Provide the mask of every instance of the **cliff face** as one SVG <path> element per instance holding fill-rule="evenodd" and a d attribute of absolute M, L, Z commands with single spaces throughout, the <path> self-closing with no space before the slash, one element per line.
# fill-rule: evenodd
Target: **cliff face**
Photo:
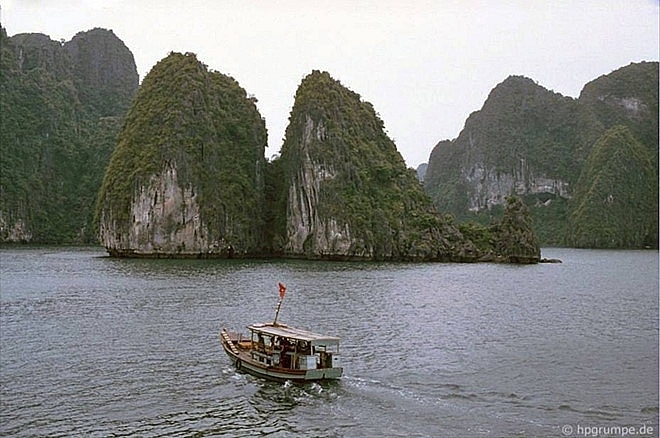
<path fill-rule="evenodd" d="M 136 70 L 133 56 L 129 49 L 109 30 L 97 28 L 90 31 L 77 33 L 69 42 L 65 43 L 63 47 L 71 61 L 71 69 L 74 85 L 79 92 L 81 103 L 91 108 L 100 116 L 110 116 L 123 113 L 127 110 L 130 103 L 137 90 L 139 77 Z"/>
<path fill-rule="evenodd" d="M 111 31 L 97 29 L 79 34 L 67 43 L 53 41 L 44 34 L 19 34 L 9 38 L 3 28 L 0 37 L 2 98 L 0 102 L 0 151 L 2 166 L 0 173 L 0 242 L 88 242 L 96 240 L 92 228 L 93 206 L 111 151 L 114 147 L 121 120 L 137 87 L 138 76 L 132 54 Z M 93 57 L 78 56 L 80 51 L 70 51 L 82 39 L 88 40 L 87 50 Z M 93 101 L 85 99 L 84 82 L 103 95 Z M 108 70 L 116 73 L 92 80 L 98 70 Z"/>
<path fill-rule="evenodd" d="M 117 221 L 100 223 L 100 231 L 104 244 L 112 255 L 159 254 L 163 255 L 188 253 L 199 254 L 209 252 L 208 232 L 205 225 L 200 222 L 200 210 L 196 195 L 191 187 L 183 188 L 179 186 L 176 167 L 173 163 L 165 166 L 159 174 L 153 176 L 143 185 L 138 187 L 130 205 L 130 214 L 132 224 L 127 233 L 115 232 L 118 227 Z"/>
<path fill-rule="evenodd" d="M 107 170 L 97 203 L 97 215 L 100 241 L 111 254 L 121 256 L 214 257 L 255 255 L 263 250 L 263 214 L 265 126 L 253 102 L 234 79 L 216 72 L 211 72 L 191 54 L 172 53 L 157 64 L 145 78 L 130 110 Z"/>
<path fill-rule="evenodd" d="M 361 100 L 359 95 L 344 87 L 325 72 L 314 71 L 303 80 L 297 91 L 280 159 L 284 162 L 287 185 L 286 222 L 284 253 L 291 256 L 332 259 L 403 260 L 474 260 L 477 255 L 475 246 L 463 237 L 455 227 L 435 212 L 432 203 L 419 184 L 415 171 L 406 167 L 394 144 L 384 132 L 383 124 L 370 104 Z"/>
<path fill-rule="evenodd" d="M 305 254 L 306 250 L 315 255 L 347 255 L 351 252 L 358 257 L 372 257 L 371 253 L 362 245 L 356 250 L 352 251 L 353 244 L 348 224 L 339 224 L 335 218 L 319 216 L 318 206 L 324 201 L 320 197 L 323 181 L 331 181 L 337 176 L 337 172 L 331 164 L 318 162 L 309 154 L 314 142 L 322 142 L 325 138 L 326 131 L 322 120 L 316 123 L 306 114 L 300 145 L 300 158 L 293 175 L 288 193 L 287 236 L 288 241 L 285 250 L 293 254 Z"/>
<path fill-rule="evenodd" d="M 139 80 L 133 55 L 125 45 L 111 30 L 96 28 L 89 31 L 79 32 L 68 42 L 55 42 L 46 35 L 38 33 L 25 33 L 15 35 L 8 39 L 7 46 L 15 63 L 14 70 L 23 73 L 28 73 L 37 69 L 43 69 L 56 81 L 71 81 L 81 105 L 96 116 L 104 117 L 122 115 L 127 109 L 137 90 Z"/>
<path fill-rule="evenodd" d="M 71 71 L 72 65 L 71 60 L 60 42 L 51 40 L 49 36 L 39 33 L 24 33 L 12 36 L 9 40 L 8 45 L 11 49 L 11 55 L 15 62 L 15 69 L 22 72 L 28 72 L 36 68 L 41 68 L 49 72 L 57 81 L 71 79 Z"/>
<path fill-rule="evenodd" d="M 462 217 L 467 211 L 476 212 L 498 205 L 503 205 L 506 197 L 513 194 L 520 196 L 546 194 L 564 198 L 570 198 L 570 187 L 579 173 L 579 165 L 587 142 L 578 132 L 593 121 L 583 114 L 575 101 L 552 92 L 536 84 L 530 79 L 512 76 L 493 89 L 482 109 L 469 117 L 462 132 L 455 141 L 439 143 L 432 153 L 425 181 L 426 186 L 440 208 L 447 204 L 456 208 L 464 207 L 466 211 L 452 211 Z M 462 190 L 452 193 L 446 191 L 448 185 L 458 185 Z M 456 197 L 465 197 L 460 202 Z"/>
<path fill-rule="evenodd" d="M 440 142 L 432 151 L 424 183 L 426 189 L 440 210 L 451 212 L 460 220 L 489 221 L 492 214 L 499 214 L 508 195 L 521 196 L 530 208 L 535 226 L 544 244 L 568 244 L 568 210 L 576 204 L 570 201 L 580 187 L 580 177 L 592 147 L 606 130 L 616 125 L 626 125 L 654 159 L 657 178 L 658 136 L 658 63 L 639 63 L 625 67 L 595 80 L 586 85 L 579 99 L 571 99 L 545 89 L 527 78 L 512 76 L 493 89 L 482 109 L 470 115 L 456 140 Z"/>

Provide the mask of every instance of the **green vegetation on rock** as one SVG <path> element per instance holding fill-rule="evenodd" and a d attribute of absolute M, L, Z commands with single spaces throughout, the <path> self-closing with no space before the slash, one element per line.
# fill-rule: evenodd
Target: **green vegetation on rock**
<path fill-rule="evenodd" d="M 296 101 L 282 152 L 290 165 L 289 169 L 294 175 L 297 168 L 306 164 L 302 161 L 309 156 L 334 176 L 322 182 L 319 195 L 319 216 L 336 218 L 340 223 L 347 224 L 364 247 L 353 250 L 372 252 L 376 258 L 398 254 L 399 249 L 390 247 L 395 244 L 394 234 L 399 231 L 408 211 L 418 208 L 418 203 L 426 199 L 415 177 L 408 172 L 402 158 L 391 141 L 384 132 L 383 123 L 368 102 L 362 101 L 359 95 L 344 87 L 325 72 L 313 72 L 301 84 L 296 94 Z M 311 139 L 305 146 L 296 144 L 305 128 L 307 117 L 322 130 L 321 135 Z"/>
<path fill-rule="evenodd" d="M 650 155 L 646 149 L 633 136 L 629 128 L 625 126 L 615 126 L 607 131 L 595 144 L 584 168 L 574 197 L 571 201 L 570 228 L 570 245 L 577 247 L 604 248 L 638 248 L 646 246 L 658 246 L 658 236 L 657 179 Z"/>
<path fill-rule="evenodd" d="M 145 78 L 129 111 L 104 179 L 97 206 L 97 220 L 101 227 L 103 244 L 119 252 L 152 251 L 143 247 L 143 242 L 132 242 L 130 236 L 135 222 L 136 204 L 140 191 L 148 187 L 153 178 L 162 178 L 169 169 L 176 173 L 178 187 L 199 206 L 199 224 L 188 239 L 203 241 L 197 251 L 212 252 L 230 247 L 244 255 L 263 251 L 262 221 L 263 215 L 265 124 L 252 100 L 233 78 L 207 69 L 193 54 L 172 53 L 153 67 Z M 177 229 L 185 227 L 186 212 L 182 211 L 174 220 L 166 234 L 176 233 Z M 154 234 L 159 232 L 157 226 L 152 226 L 147 244 L 153 244 Z M 182 240 L 180 250 L 186 252 L 192 242 Z M 155 223 L 169 218 L 152 216 L 148 218 Z M 156 192 L 152 207 L 159 203 Z M 160 194 L 162 203 L 167 194 Z"/>
<path fill-rule="evenodd" d="M 579 102 L 588 107 L 600 122 L 605 130 L 618 125 L 627 126 L 634 137 L 646 148 L 650 155 L 656 172 L 658 172 L 658 158 L 659 122 L 658 112 L 659 90 L 659 62 L 641 62 L 631 64 L 604 75 L 586 84 L 579 97 Z"/>
<path fill-rule="evenodd" d="M 457 139 L 441 141 L 432 151 L 424 181 L 426 189 L 440 210 L 454 215 L 459 220 L 487 225 L 502 215 L 502 207 L 507 196 L 516 195 L 522 198 L 530 210 L 534 226 L 543 245 L 572 245 L 576 242 L 574 232 L 569 230 L 568 223 L 588 216 L 574 210 L 580 204 L 570 199 L 593 188 L 583 187 L 585 170 L 592 149 L 607 130 L 617 125 L 628 127 L 630 133 L 647 152 L 652 164 L 653 174 L 647 183 L 657 188 L 658 168 L 658 62 L 643 62 L 626 66 L 586 84 L 578 100 L 565 97 L 537 85 L 531 79 L 515 76 L 510 77 L 493 89 L 482 109 L 471 114 Z M 638 247 L 636 240 L 622 234 L 613 239 L 605 219 L 609 208 L 602 204 L 599 215 L 591 216 L 590 227 L 599 216 L 604 222 L 593 230 L 603 230 L 602 238 L 622 247 Z M 655 230 L 640 229 L 635 232 L 650 236 L 644 240 L 657 247 L 657 224 Z M 638 215 L 637 225 L 645 224 L 647 213 L 643 207 L 630 213 Z M 657 198 L 649 200 L 653 211 L 659 210 Z M 637 186 L 630 186 L 625 190 L 632 191 Z M 593 245 L 601 246 L 596 238 Z"/>
<path fill-rule="evenodd" d="M 480 261 L 492 261 L 523 264 L 531 264 L 540 262 L 540 245 L 532 223 L 532 219 L 527 207 L 521 198 L 512 196 L 507 198 L 503 210 L 499 216 L 502 220 L 496 220 L 488 225 L 472 222 L 464 222 L 459 225 L 459 229 L 465 238 L 473 242 L 480 254 Z"/>
<path fill-rule="evenodd" d="M 431 248 L 423 250 L 416 246 L 423 240 L 421 222 L 428 228 L 437 227 L 439 220 L 431 213 L 432 206 L 412 171 L 407 169 L 393 142 L 385 134 L 382 120 L 377 116 L 371 104 L 362 100 L 358 94 L 343 86 L 326 72 L 314 71 L 302 81 L 297 91 L 287 130 L 281 158 L 287 165 L 289 193 L 288 202 L 288 234 L 284 241 L 294 239 L 295 230 L 301 227 L 310 227 L 300 255 L 326 257 L 351 257 L 381 259 L 406 258 L 418 253 L 422 258 L 437 256 Z M 327 238 L 329 223 L 336 224 L 332 233 L 346 235 L 345 242 L 341 248 L 334 248 Z M 292 209 L 299 200 L 309 199 L 309 209 L 298 215 Z M 293 246 L 288 252 L 295 255 L 301 251 Z"/>
<path fill-rule="evenodd" d="M 395 145 L 385 133 L 383 124 L 371 104 L 362 100 L 359 95 L 343 86 L 326 72 L 314 71 L 302 81 L 297 91 L 280 160 L 284 163 L 287 186 L 287 234 L 282 240 L 288 245 L 285 250 L 289 255 L 322 258 L 355 258 L 381 260 L 419 260 L 476 261 L 485 255 L 456 228 L 451 217 L 440 215 L 418 181 L 415 170 L 407 168 Z M 495 260 L 497 248 L 488 248 Z"/>
<path fill-rule="evenodd" d="M 505 198 L 510 195 L 523 196 L 531 208 L 536 205 L 544 205 L 543 216 L 550 219 L 558 217 L 556 221 L 535 220 L 538 232 L 545 237 L 544 243 L 556 236 L 556 228 L 566 220 L 561 215 L 561 204 L 550 199 L 567 195 L 567 190 L 575 184 L 590 145 L 598 136 L 600 126 L 597 120 L 574 100 L 545 89 L 526 77 L 512 76 L 493 89 L 482 109 L 471 114 L 458 138 L 452 141 L 441 141 L 432 151 L 425 179 L 425 188 L 439 208 L 456 216 L 457 220 L 489 223 L 494 215 L 500 217 Z"/>
<path fill-rule="evenodd" d="M 299 86 L 280 158 L 265 161 L 266 128 L 254 102 L 233 78 L 207 69 L 193 54 L 172 53 L 154 66 L 139 88 L 133 55 L 111 31 L 100 29 L 79 33 L 68 43 L 59 43 L 42 34 L 20 34 L 9 39 L 3 29 L 0 38 L 2 54 L 0 76 L 2 123 L 0 134 L 0 240 L 64 243 L 96 241 L 96 234 L 112 255 L 171 257 L 205 257 L 279 255 L 311 258 L 387 260 L 494 261 L 530 262 L 522 248 L 499 240 L 533 235 L 533 231 L 502 233 L 504 222 L 490 221 L 489 225 L 456 225 L 453 216 L 439 213 L 418 181 L 414 169 L 408 169 L 372 105 L 325 72 L 313 71 Z M 462 185 L 445 184 L 446 188 L 458 193 Z M 517 164 L 515 157 L 505 167 Z"/>
<path fill-rule="evenodd" d="M 507 197 L 503 217 L 501 222 L 497 228 L 497 254 L 502 257 L 508 262 L 513 263 L 536 263 L 540 261 L 540 248 L 538 240 L 534 232 L 529 211 L 521 198 L 515 197 Z"/>
<path fill-rule="evenodd" d="M 93 206 L 110 155 L 114 147 L 121 119 L 137 87 L 138 77 L 132 54 L 111 31 L 100 29 L 80 33 L 69 42 L 61 44 L 42 34 L 20 34 L 9 38 L 4 28 L 0 32 L 0 111 L 3 115 L 0 119 L 0 242 L 36 242 L 47 243 L 96 242 L 96 237 L 92 230 Z M 83 83 L 89 83 L 104 96 L 92 104 L 81 97 Z M 88 55 L 81 58 L 78 48 L 81 39 L 87 40 Z M 105 70 L 106 81 L 93 79 L 99 70 Z M 116 88 L 106 87 L 108 81 L 116 83 Z M 105 55 L 110 52 L 114 53 L 110 60 Z"/>

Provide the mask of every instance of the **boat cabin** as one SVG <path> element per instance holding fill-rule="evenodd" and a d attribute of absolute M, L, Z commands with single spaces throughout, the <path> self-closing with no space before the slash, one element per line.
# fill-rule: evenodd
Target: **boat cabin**
<path fill-rule="evenodd" d="M 332 336 L 318 334 L 304 330 L 290 327 L 284 324 L 253 324 L 246 327 L 250 331 L 251 359 L 268 367 L 274 367 L 292 370 L 304 370 L 334 368 L 341 368 L 339 346 L 340 338 Z"/>

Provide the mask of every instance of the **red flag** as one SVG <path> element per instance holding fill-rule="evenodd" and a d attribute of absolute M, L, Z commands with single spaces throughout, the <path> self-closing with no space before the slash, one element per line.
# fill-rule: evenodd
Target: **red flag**
<path fill-rule="evenodd" d="M 285 285 L 280 282 L 279 285 L 279 296 L 281 300 L 284 296 L 286 291 L 286 289 Z"/>

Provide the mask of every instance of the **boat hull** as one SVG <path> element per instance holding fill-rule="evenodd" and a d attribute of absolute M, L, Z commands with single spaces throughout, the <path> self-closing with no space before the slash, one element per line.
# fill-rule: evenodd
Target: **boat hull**
<path fill-rule="evenodd" d="M 220 336 L 220 340 L 224 350 L 233 365 L 238 371 L 248 373 L 257 377 L 280 382 L 286 381 L 303 382 L 330 380 L 340 379 L 343 373 L 343 367 L 306 369 L 307 370 L 295 369 L 288 369 L 272 366 L 266 366 L 261 363 L 251 359 L 249 351 L 245 351 L 238 348 L 237 343 L 230 338 L 227 332 L 223 329 Z"/>

